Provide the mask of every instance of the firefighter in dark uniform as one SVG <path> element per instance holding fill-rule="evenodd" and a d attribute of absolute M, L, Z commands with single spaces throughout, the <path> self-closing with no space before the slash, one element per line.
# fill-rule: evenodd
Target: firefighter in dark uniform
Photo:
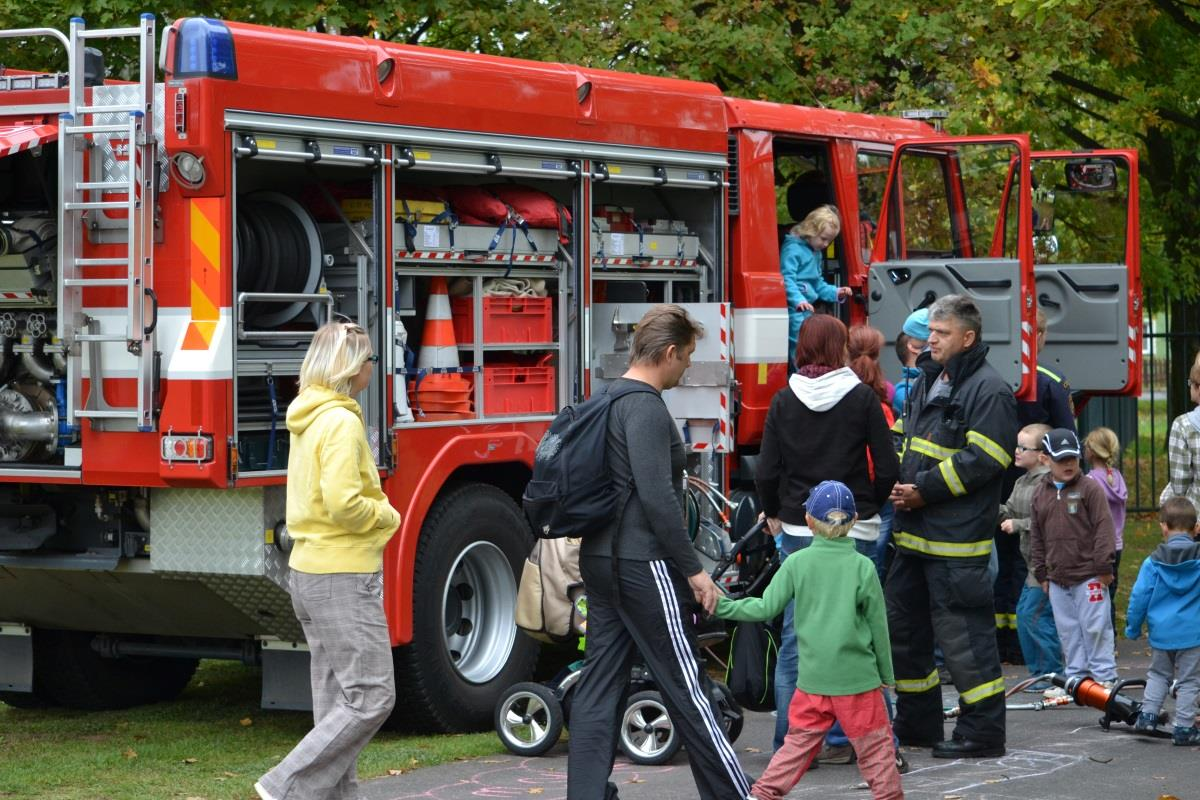
<path fill-rule="evenodd" d="M 999 652 L 1002 662 L 1017 664 L 1025 663 L 1017 634 L 1016 605 L 1025 581 L 1027 567 L 1019 552 L 1019 537 L 997 531 L 995 541 L 999 569 L 994 588 L 995 620 Z M 1075 430 L 1075 419 L 1068 385 L 1063 378 L 1039 363 L 1036 375 L 1036 396 L 1034 401 L 1019 401 L 1017 405 L 1018 430 L 1027 425 L 1038 423 L 1048 425 L 1052 428 Z M 1037 312 L 1037 353 L 1041 353 L 1044 347 L 1047 325 L 1046 314 L 1039 308 Z M 1002 499 L 1010 495 L 1016 479 L 1024 472 L 1013 465 L 1005 472 Z"/>
<path fill-rule="evenodd" d="M 902 445 L 900 478 L 891 496 L 897 510 L 893 538 L 897 551 L 885 585 L 897 686 L 897 712 L 893 729 L 903 745 L 932 746 L 934 758 L 997 757 L 1005 753 L 1005 698 L 994 627 L 992 590 L 988 570 L 1005 469 L 1010 465 L 1017 430 L 1015 397 L 1003 379 L 987 362 L 988 348 L 981 343 L 981 314 L 970 298 L 950 294 L 931 305 L 929 348 L 941 373 L 923 372 L 911 391 L 909 409 L 899 426 Z M 944 741 L 942 697 L 933 655 L 935 641 L 940 646 L 959 695 L 961 712 L 951 739 Z"/>

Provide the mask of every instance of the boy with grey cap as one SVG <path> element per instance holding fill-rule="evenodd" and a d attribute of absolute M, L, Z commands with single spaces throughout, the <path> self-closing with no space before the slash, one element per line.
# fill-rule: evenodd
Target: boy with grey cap
<path fill-rule="evenodd" d="M 1111 622 L 1108 585 L 1113 580 L 1112 567 L 1115 550 L 1115 532 L 1103 489 L 1084 475 L 1080 467 L 1080 444 L 1074 431 L 1058 427 L 1044 435 L 1039 460 L 1050 470 L 1034 493 L 1030 523 L 1031 566 L 1036 579 L 1049 596 L 1065 656 L 1067 677 L 1090 677 L 1109 686 L 1115 683 L 1114 634 Z"/>

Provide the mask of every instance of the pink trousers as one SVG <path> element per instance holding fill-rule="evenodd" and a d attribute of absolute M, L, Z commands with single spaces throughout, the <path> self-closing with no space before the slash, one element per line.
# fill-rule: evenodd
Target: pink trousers
<path fill-rule="evenodd" d="M 780 800 L 791 790 L 806 772 L 822 746 L 825 735 L 835 720 L 839 720 L 857 755 L 858 767 L 876 800 L 898 800 L 904 797 L 896 762 L 891 728 L 879 689 L 849 696 L 830 696 L 810 694 L 797 689 L 790 705 L 789 729 L 782 746 L 772 758 L 765 773 L 752 787 L 751 794 L 759 800 Z"/>

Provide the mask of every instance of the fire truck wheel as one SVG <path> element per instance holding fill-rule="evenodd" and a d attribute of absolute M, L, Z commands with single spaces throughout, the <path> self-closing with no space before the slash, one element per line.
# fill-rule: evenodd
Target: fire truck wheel
<path fill-rule="evenodd" d="M 523 513 L 511 497 L 496 487 L 472 482 L 447 489 L 435 503 L 422 528 L 415 561 L 413 588 L 413 642 L 394 651 L 397 692 L 402 701 L 390 721 L 394 727 L 449 732 L 475 731 L 489 729 L 498 699 L 515 683 L 530 680 L 539 649 L 536 641 L 520 633 L 515 624 L 517 577 L 534 541 Z M 426 714 L 412 714 L 412 708 L 423 708 Z"/>
<path fill-rule="evenodd" d="M 66 707 L 89 710 L 117 709 L 169 700 L 177 697 L 188 684 L 198 665 L 198 659 L 181 659 L 134 657 L 111 659 L 101 657 L 90 645 L 95 634 L 71 631 L 35 630 L 34 669 L 39 688 L 49 700 Z"/>

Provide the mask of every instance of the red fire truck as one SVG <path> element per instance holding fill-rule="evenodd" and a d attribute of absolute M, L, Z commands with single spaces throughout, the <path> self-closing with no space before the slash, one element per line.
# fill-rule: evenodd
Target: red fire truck
<path fill-rule="evenodd" d="M 748 498 L 766 407 L 785 379 L 787 317 L 777 252 L 786 226 L 820 203 L 836 203 L 846 224 L 826 256 L 827 279 L 854 289 L 840 314 L 896 335 L 906 314 L 948 292 L 968 292 L 981 306 L 995 365 L 1027 397 L 1038 364 L 1068 374 L 1076 390 L 1126 394 L 1140 391 L 1137 164 L 1134 152 L 1031 153 L 1025 135 L 949 138 L 925 122 L 731 99 L 705 84 L 193 18 L 173 22 L 157 47 L 152 14 L 130 28 L 2 31 L 3 39 L 51 36 L 67 49 L 67 72 L 0 71 L 0 695 L 8 703 L 116 707 L 172 697 L 185 686 L 202 657 L 262 664 L 265 707 L 308 706 L 307 653 L 285 589 L 289 542 L 283 517 L 288 435 L 282 421 L 311 332 L 335 314 L 367 329 L 385 366 L 360 398 L 385 488 L 405 520 L 385 553 L 385 598 L 406 717 L 438 730 L 485 727 L 500 691 L 531 674 L 538 646 L 514 627 L 515 575 L 533 540 L 517 503 L 539 438 L 556 412 L 624 371 L 632 327 L 650 303 L 684 303 L 708 329 L 683 384 L 665 397 L 689 445 L 689 473 L 722 492 Z M 117 36 L 137 39 L 141 55 L 133 81 L 105 81 L 100 46 Z M 432 343 L 426 322 L 447 284 L 455 341 Z M 1047 312 L 1051 328 L 1045 352 L 1034 351 L 1034 306 Z M 460 393 L 437 392 L 448 376 Z"/>

